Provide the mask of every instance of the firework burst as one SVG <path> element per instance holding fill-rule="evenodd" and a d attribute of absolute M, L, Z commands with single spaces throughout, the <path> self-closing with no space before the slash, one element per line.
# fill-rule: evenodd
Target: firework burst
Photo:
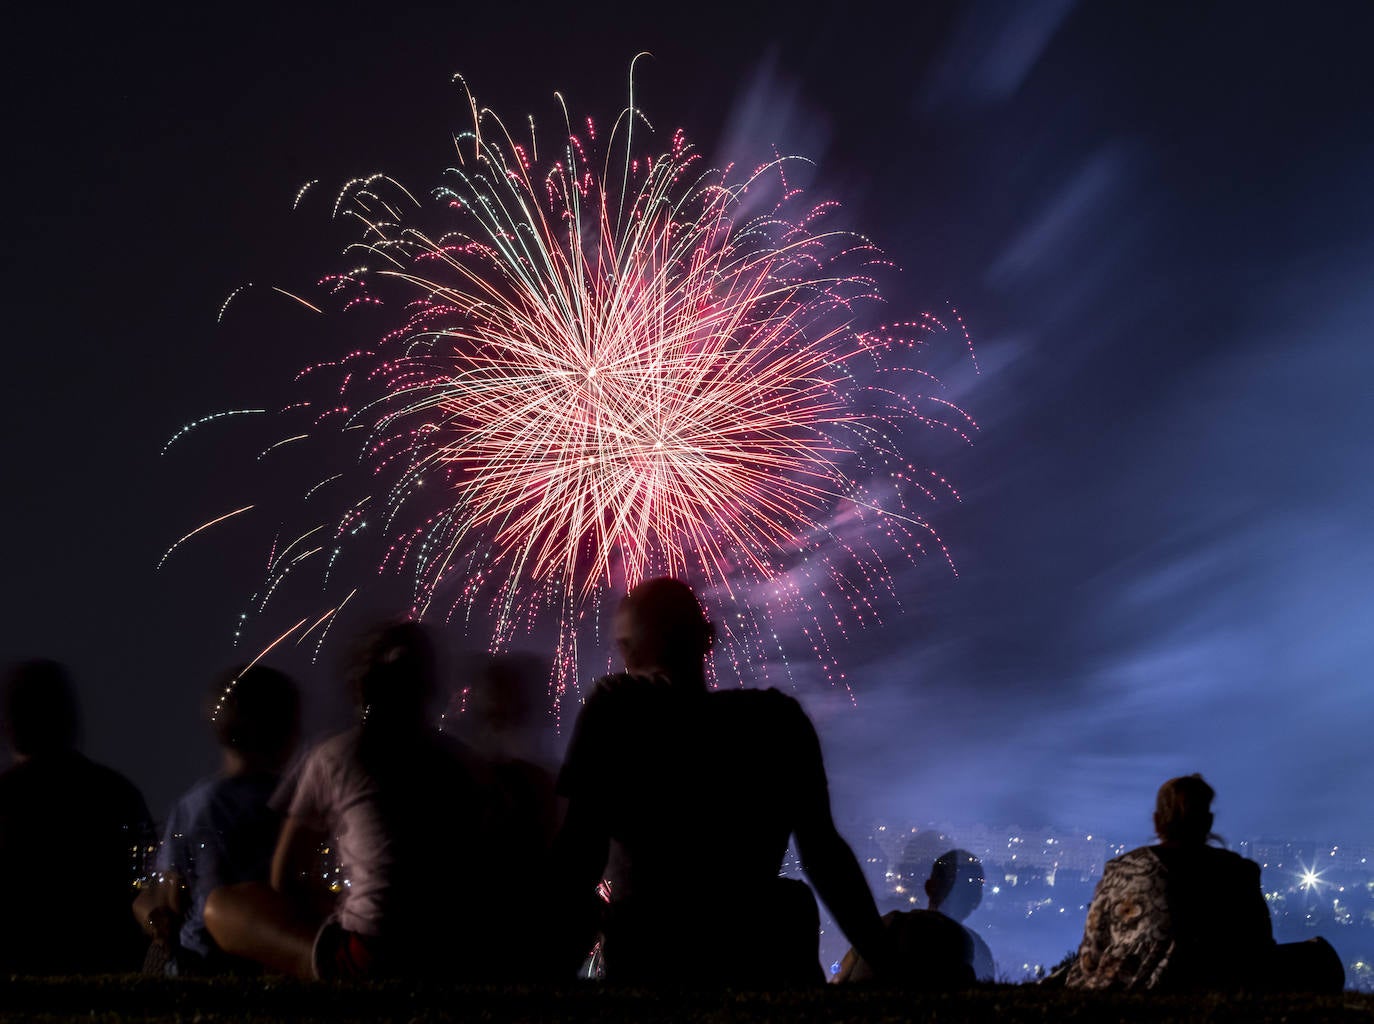
<path fill-rule="evenodd" d="M 957 493 L 910 454 L 912 434 L 934 428 L 967 439 L 976 426 L 911 359 L 942 324 L 932 316 L 864 330 L 884 257 L 866 238 L 826 226 L 835 204 L 812 205 L 789 181 L 787 158 L 745 173 L 705 168 L 681 131 L 655 156 L 635 149 L 648 121 L 632 104 L 603 140 L 591 120 L 574 127 L 568 115 L 552 158 L 541 161 L 533 125 L 519 138 L 470 99 L 473 127 L 456 138 L 458 159 L 427 203 L 382 174 L 349 182 L 334 200 L 334 216 L 357 219 L 363 233 L 349 254 L 366 264 L 321 282 L 334 308 L 397 308 L 394 326 L 374 344 L 301 371 L 312 397 L 289 408 L 298 425 L 257 458 L 330 431 L 360 431 L 360 472 L 312 480 L 304 500 L 343 495 L 337 513 L 269 556 L 267 579 L 251 609 L 261 614 L 287 577 L 315 566 L 327 589 L 345 545 L 370 519 L 385 537 L 378 568 L 403 573 L 413 584 L 413 614 L 477 629 L 497 651 L 546 621 L 557 626 L 554 696 L 578 676 L 579 626 L 607 595 L 657 573 L 686 577 L 712 602 L 731 665 L 788 663 L 783 633 L 800 636 L 834 681 L 843 682 L 828 638 L 876 615 L 877 596 L 893 587 L 884 559 L 946 551 L 919 508 Z"/>

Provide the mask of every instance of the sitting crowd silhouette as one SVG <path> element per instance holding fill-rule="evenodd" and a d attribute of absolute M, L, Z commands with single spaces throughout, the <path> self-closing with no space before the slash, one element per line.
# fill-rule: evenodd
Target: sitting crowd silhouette
<path fill-rule="evenodd" d="M 0 974 L 66 974 L 138 971 L 172 975 L 267 972 L 323 981 L 423 977 L 479 982 L 543 983 L 575 978 L 592 957 L 608 983 L 637 986 L 700 985 L 764 989 L 821 985 L 818 896 L 852 945 L 833 980 L 948 991 L 994 980 L 993 957 L 982 937 L 961 923 L 982 899 L 983 873 L 976 856 L 956 848 L 937 858 L 924 885 L 929 907 L 881 915 L 855 855 L 834 824 L 819 737 L 800 703 L 774 689 L 712 689 L 705 674 L 714 632 L 688 586 L 661 577 L 633 587 L 616 611 L 614 635 L 625 671 L 600 680 L 585 698 L 559 771 L 549 763 L 530 666 L 515 658 L 493 658 L 438 729 L 432 707 L 440 694 L 434 648 L 422 626 L 407 621 L 382 624 L 361 637 L 345 672 L 358 723 L 297 757 L 302 700 L 292 679 L 261 664 L 234 670 L 214 683 L 208 707 L 221 767 L 174 802 L 159 843 L 142 797 L 128 779 L 82 756 L 75 688 L 59 664 L 33 660 L 11 668 L 0 713 L 14 764 L 0 775 L 0 876 L 12 881 L 6 927 L 0 930 Z M 1212 787 L 1195 775 L 1168 780 L 1160 789 L 1153 823 L 1160 842 L 1109 860 L 1089 908 L 1081 948 L 1048 982 L 1089 989 L 1188 991 L 1215 989 L 1339 991 L 1345 982 L 1339 958 L 1323 940 L 1277 945 L 1255 863 L 1212 844 Z M 780 876 L 789 841 L 811 885 Z M 140 854 L 156 850 L 151 871 L 134 881 Z"/>

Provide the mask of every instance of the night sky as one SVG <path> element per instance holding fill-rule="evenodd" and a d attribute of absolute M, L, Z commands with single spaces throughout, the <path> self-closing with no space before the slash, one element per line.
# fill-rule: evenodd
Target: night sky
<path fill-rule="evenodd" d="M 813 195 L 841 200 L 846 222 L 872 236 L 902 269 L 883 285 L 894 317 L 958 307 L 974 333 L 982 374 L 973 376 L 949 338 L 951 395 L 979 420 L 977 445 L 927 451 L 965 498 L 931 513 L 960 573 L 934 562 L 896 574 L 902 606 L 840 647 L 858 704 L 799 675 L 799 695 L 819 721 L 840 816 L 1081 826 L 1144 842 L 1155 788 L 1168 775 L 1202 770 L 1218 789 L 1218 830 L 1230 837 L 1269 835 L 1374 841 L 1371 666 L 1374 661 L 1374 337 L 1374 8 L 1367 4 L 920 3 L 898 16 L 864 4 L 599 7 L 340 5 L 313 13 L 206 4 L 8 16 L 4 388 L 7 565 L 0 658 L 47 655 L 70 664 L 86 700 L 87 750 L 139 783 L 156 815 L 213 762 L 199 708 L 210 679 L 295 621 L 268 617 L 237 652 L 229 641 L 271 539 L 272 522 L 206 534 L 153 572 L 161 553 L 189 528 L 240 503 L 300 494 L 302 474 L 254 465 L 271 425 L 215 425 L 158 454 L 182 423 L 222 409 L 283 403 L 296 369 L 347 344 L 265 285 L 300 291 L 343 263 L 323 199 L 349 178 L 381 169 L 420 190 L 436 183 L 466 112 L 450 77 L 460 71 L 484 105 L 553 126 L 556 90 L 604 121 L 623 107 L 628 61 L 643 49 L 636 95 L 665 140 L 681 125 L 714 164 L 778 149 L 814 157 Z M 343 712 L 328 656 L 279 660 L 307 687 L 313 729 L 339 723 Z M 353 622 L 393 609 L 386 580 L 358 600 Z M 216 325 L 223 298 L 248 280 L 259 286 Z M 298 187 L 319 178 L 315 205 L 290 211 Z M 454 662 L 477 641 L 445 635 Z"/>

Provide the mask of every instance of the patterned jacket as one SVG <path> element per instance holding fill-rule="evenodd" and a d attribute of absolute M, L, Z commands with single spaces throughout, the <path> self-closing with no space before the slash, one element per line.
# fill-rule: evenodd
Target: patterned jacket
<path fill-rule="evenodd" d="M 1083 941 L 1066 980 L 1070 987 L 1125 990 L 1244 987 L 1273 946 L 1272 927 L 1262 891 L 1259 865 L 1229 851 L 1207 846 L 1175 847 L 1141 847 L 1108 862 L 1088 912 Z"/>

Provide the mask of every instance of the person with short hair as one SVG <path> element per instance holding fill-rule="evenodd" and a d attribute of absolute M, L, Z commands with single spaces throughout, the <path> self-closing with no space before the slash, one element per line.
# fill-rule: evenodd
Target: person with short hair
<path fill-rule="evenodd" d="M 0 922 L 0 973 L 45 974 L 106 973 L 138 969 L 144 945 L 128 910 L 135 878 L 153 837 L 147 806 L 137 788 L 120 773 L 90 760 L 79 752 L 80 716 L 76 692 L 64 667 L 51 660 L 35 660 L 12 666 L 4 680 L 0 700 L 4 737 L 13 755 L 13 764 L 0 775 L 0 875 L 7 890 Z"/>
<path fill-rule="evenodd" d="M 568 886 L 590 900 L 614 852 L 615 863 L 602 933 L 605 976 L 609 982 L 635 984 L 729 984 L 768 987 L 821 984 L 816 899 L 803 882 L 778 877 L 789 839 L 794 839 L 807 875 L 845 933 L 867 954 L 887 962 L 887 943 L 869 887 L 852 852 L 834 826 L 820 744 L 813 726 L 798 702 L 774 689 L 710 690 L 704 672 L 714 633 L 691 589 L 678 580 L 658 577 L 634 586 L 616 612 L 615 639 L 627 671 L 599 681 L 580 712 L 559 778 L 559 790 L 569 801 L 557 848 Z M 586 924 L 578 956 L 586 954 L 595 925 Z"/>
<path fill-rule="evenodd" d="M 929 909 L 940 913 L 959 923 L 967 934 L 972 946 L 972 965 L 977 982 L 990 982 L 995 980 L 996 965 L 990 949 L 980 934 L 965 923 L 970 914 L 981 904 L 985 880 L 982 862 L 971 852 L 961 849 L 951 849 L 937 858 L 924 885 Z"/>
<path fill-rule="evenodd" d="M 204 906 L 209 893 L 220 886 L 267 881 L 283 816 L 269 804 L 299 736 L 301 698 L 294 682 L 287 675 L 263 665 L 236 669 L 215 682 L 209 703 L 209 719 L 221 752 L 221 770 L 198 783 L 176 801 L 169 813 L 154 866 L 156 877 L 135 899 L 134 916 L 154 941 L 155 965 L 167 974 L 203 974 L 238 968 L 239 964 L 219 950 L 204 923 Z"/>
<path fill-rule="evenodd" d="M 982 863 L 967 850 L 949 850 L 934 860 L 924 885 L 929 909 L 894 910 L 882 915 L 894 948 L 894 966 L 888 983 L 911 989 L 933 991 L 967 988 L 977 981 L 994 981 L 994 965 L 985 941 L 961 922 L 981 902 L 983 879 Z M 874 979 L 872 969 L 852 948 L 843 957 L 831 983 L 863 982 Z"/>

